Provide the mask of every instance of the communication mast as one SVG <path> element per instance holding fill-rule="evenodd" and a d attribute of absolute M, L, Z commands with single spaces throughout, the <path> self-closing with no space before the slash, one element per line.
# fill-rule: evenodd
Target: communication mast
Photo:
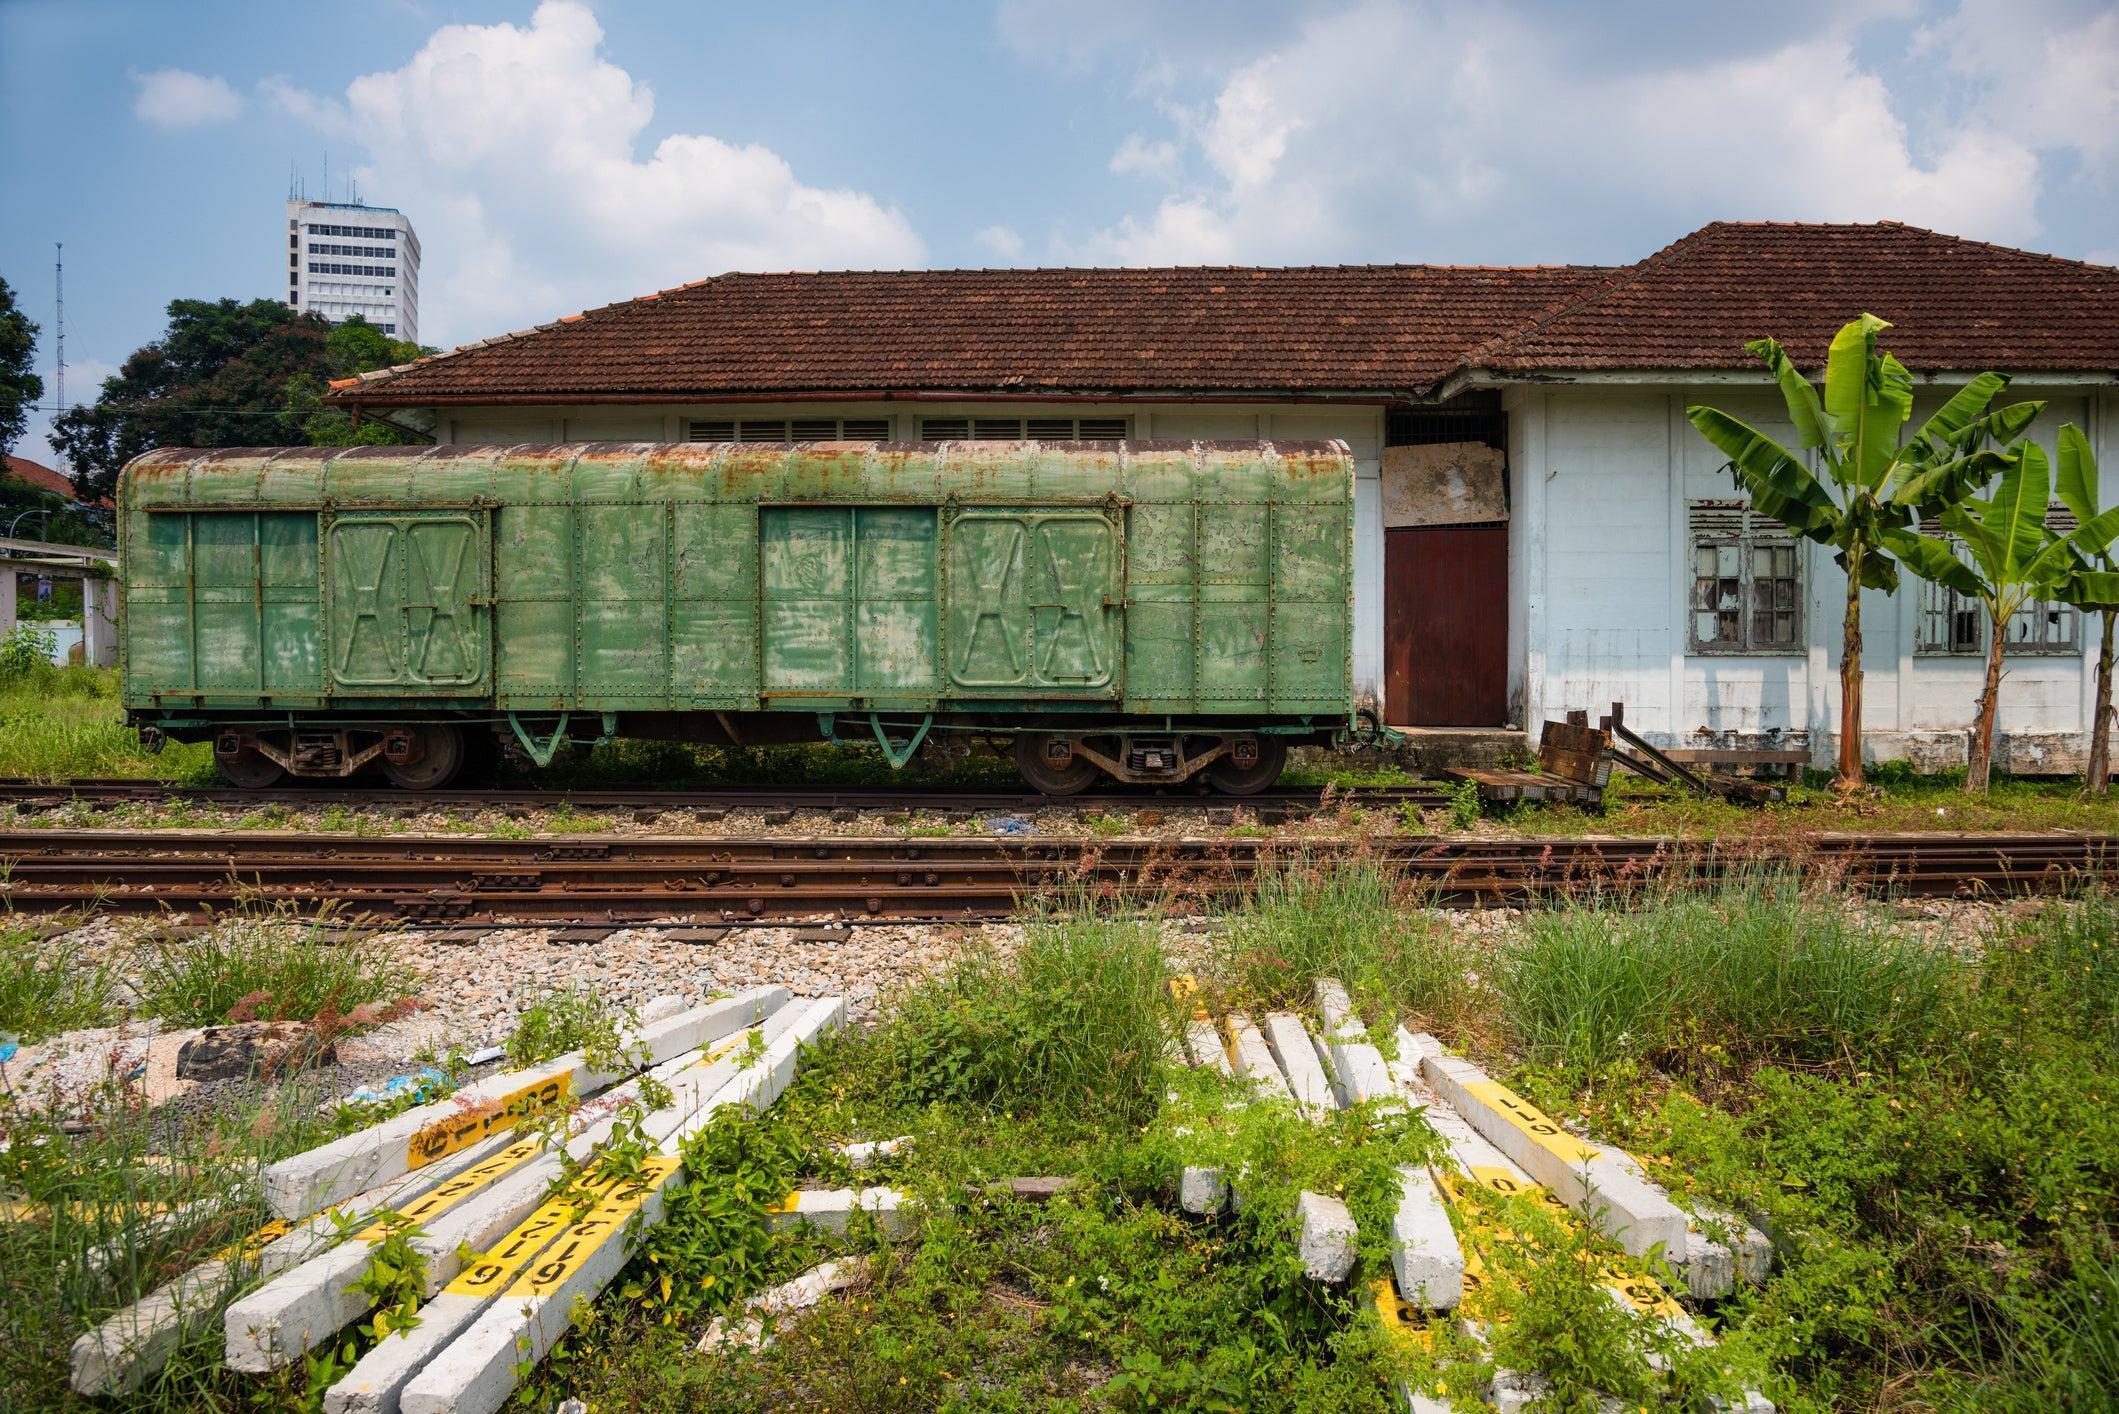
<path fill-rule="evenodd" d="M 55 355 L 56 359 L 54 401 L 57 414 L 63 416 L 67 406 L 65 396 L 65 358 L 64 354 L 65 326 L 63 284 L 63 242 L 55 242 Z"/>

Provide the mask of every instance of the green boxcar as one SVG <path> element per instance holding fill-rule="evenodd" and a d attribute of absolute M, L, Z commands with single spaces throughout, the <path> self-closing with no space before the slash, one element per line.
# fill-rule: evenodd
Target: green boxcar
<path fill-rule="evenodd" d="M 899 763 L 917 748 L 982 739 L 1010 745 L 1033 783 L 1063 793 L 1105 778 L 1174 782 L 1202 772 L 1227 791 L 1257 790 L 1276 776 L 1290 742 L 1335 740 L 1353 728 L 1349 663 L 1354 464 L 1343 443 L 964 443 L 755 446 L 616 444 L 152 451 L 131 463 L 120 484 L 124 701 L 134 721 L 176 739 L 213 738 L 223 771 L 248 784 L 380 767 L 406 787 L 441 785 L 507 742 L 541 763 L 569 742 L 628 735 L 723 744 L 824 738 L 878 742 Z"/>

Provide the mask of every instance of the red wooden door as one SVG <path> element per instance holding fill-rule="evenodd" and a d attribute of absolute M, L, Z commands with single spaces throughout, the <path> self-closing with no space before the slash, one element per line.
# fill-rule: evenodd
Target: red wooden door
<path fill-rule="evenodd" d="M 1480 526 L 1387 528 L 1386 532 L 1384 589 L 1386 722 L 1399 726 L 1499 726 L 1506 722 L 1507 570 L 1507 526 Z"/>

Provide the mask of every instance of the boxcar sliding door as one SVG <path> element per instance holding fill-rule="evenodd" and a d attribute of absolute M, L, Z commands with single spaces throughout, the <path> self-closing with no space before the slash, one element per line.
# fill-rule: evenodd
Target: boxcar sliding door
<path fill-rule="evenodd" d="M 323 537 L 329 691 L 337 695 L 372 696 L 484 693 L 490 662 L 491 565 L 486 512 L 465 510 L 438 512 L 327 512 Z"/>

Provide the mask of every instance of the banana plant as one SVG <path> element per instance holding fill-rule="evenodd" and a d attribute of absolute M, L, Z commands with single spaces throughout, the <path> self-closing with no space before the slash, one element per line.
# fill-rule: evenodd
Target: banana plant
<path fill-rule="evenodd" d="M 1771 337 L 1744 346 L 1763 361 L 1779 386 L 1801 450 L 1791 451 L 1726 412 L 1707 406 L 1689 406 L 1686 416 L 1709 441 L 1730 458 L 1730 471 L 1754 508 L 1813 541 L 1833 547 L 1835 561 L 1846 571 L 1837 785 L 1846 790 L 1862 786 L 1861 718 L 1862 690 L 1860 592 L 1863 587 L 1895 592 L 1900 572 L 1889 538 L 1983 487 L 2006 467 L 2008 456 L 1986 445 L 2014 440 L 2044 407 L 2037 401 L 1990 407 L 2010 381 L 2005 374 L 1982 372 L 1947 401 L 1910 439 L 1901 440 L 1912 406 L 1912 375 L 1894 356 L 1877 348 L 1877 335 L 1890 324 L 1866 312 L 1840 329 L 1828 351 L 1822 397 Z M 1815 452 L 1822 476 L 1807 467 L 1800 452 Z"/>
<path fill-rule="evenodd" d="M 1886 537 L 1891 550 L 1919 576 L 1943 584 L 1982 605 L 1988 621 L 1987 661 L 1969 756 L 1966 790 L 1977 794 L 1988 790 L 2007 627 L 2013 615 L 2034 600 L 2064 598 L 2082 584 L 2090 561 L 2107 551 L 2119 527 L 2119 508 L 2101 513 L 2088 501 L 2091 514 L 2066 535 L 2057 534 L 2046 522 L 2054 482 L 2047 453 L 2038 444 L 2024 441 L 2007 450 L 2008 465 L 1992 498 L 1970 497 L 1940 512 L 1941 527 L 1966 550 L 1968 558 L 1959 556 L 1948 541 L 1905 529 Z"/>
<path fill-rule="evenodd" d="M 2095 698 L 2085 783 L 2091 795 L 2107 794 L 2110 775 L 2110 742 L 2113 713 L 2114 615 L 2119 615 L 2119 569 L 2108 541 L 2101 545 L 2080 547 L 2087 558 L 2065 584 L 2059 597 L 2083 611 L 2098 613 L 2101 623 Z M 2096 518 L 2100 501 L 2097 463 L 2086 434 L 2072 422 L 2058 429 L 2056 494 L 2083 524 Z"/>

